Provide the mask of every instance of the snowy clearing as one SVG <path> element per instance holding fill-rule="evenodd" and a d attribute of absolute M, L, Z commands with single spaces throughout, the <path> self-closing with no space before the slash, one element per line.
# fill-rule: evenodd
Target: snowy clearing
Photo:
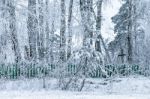
<path fill-rule="evenodd" d="M 88 93 L 82 93 L 70 92 L 66 92 L 55 91 L 51 92 L 2 92 L 0 95 L 0 99 L 150 99 L 150 96 L 148 95 L 103 95 L 96 93 L 86 92 Z"/>
<path fill-rule="evenodd" d="M 42 81 L 41 79 L 23 80 L 11 81 L 7 81 L 5 82 L 1 80 L 0 83 L 0 90 L 1 88 L 0 95 L 0 99 L 150 99 L 150 94 L 149 96 L 150 90 L 150 79 L 145 77 L 130 77 L 126 78 L 115 78 L 111 80 L 101 79 L 87 79 L 86 86 L 85 86 L 83 91 L 82 92 L 68 91 L 58 91 L 57 87 L 56 86 L 56 81 L 55 79 L 51 79 L 47 80 L 47 89 L 43 89 L 42 86 Z"/>
<path fill-rule="evenodd" d="M 95 93 L 89 93 L 91 92 L 86 93 L 82 93 L 66 92 L 60 92 L 55 91 L 51 92 L 10 92 L 8 95 L 8 92 L 4 92 L 0 94 L 0 99 L 150 99 L 150 96 L 146 95 L 101 95 L 97 93 L 93 94 Z"/>

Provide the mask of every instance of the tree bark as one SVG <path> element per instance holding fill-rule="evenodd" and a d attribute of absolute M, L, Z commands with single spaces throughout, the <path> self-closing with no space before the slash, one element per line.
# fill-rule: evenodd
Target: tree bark
<path fill-rule="evenodd" d="M 97 12 L 96 25 L 96 30 L 98 33 L 98 35 L 101 34 L 101 25 L 102 23 L 101 22 L 102 18 L 101 20 L 102 12 L 102 4 L 103 0 L 98 0 L 97 3 Z M 96 40 L 95 47 L 96 51 L 102 52 L 101 51 L 101 45 L 100 40 L 101 42 L 100 38 L 97 38 Z"/>
<path fill-rule="evenodd" d="M 133 3 L 132 5 L 133 1 L 134 0 L 129 0 L 127 1 L 128 3 L 128 29 L 127 42 L 127 50 L 128 54 L 127 59 L 129 64 L 132 64 L 133 62 L 133 47 L 132 34 L 133 31 L 131 30 L 133 29 L 132 26 L 133 26 L 132 22 L 133 18 L 132 20 L 133 16 L 132 14 L 133 10 Z"/>
<path fill-rule="evenodd" d="M 73 4 L 73 0 L 70 0 L 69 9 L 68 23 L 68 36 L 69 36 L 68 40 L 69 38 L 68 43 L 67 55 L 67 59 L 69 59 L 71 55 L 71 51 L 72 41 L 72 26 L 71 28 L 72 24 L 72 14 Z"/>
<path fill-rule="evenodd" d="M 50 40 L 49 42 L 50 38 L 50 34 L 49 21 L 48 14 L 49 16 L 49 9 L 48 8 L 49 4 L 49 0 L 46 0 L 45 2 L 46 6 L 46 10 L 45 8 L 46 12 L 46 28 L 45 26 L 46 30 L 45 28 L 46 36 L 46 61 L 49 62 L 49 55 L 50 53 L 49 54 L 50 47 L 49 43 L 50 45 Z"/>
<path fill-rule="evenodd" d="M 66 16 L 65 15 L 66 13 L 65 0 L 61 0 L 61 20 L 60 33 L 60 57 L 61 61 L 66 61 L 66 39 L 65 35 L 66 31 Z"/>
<path fill-rule="evenodd" d="M 92 47 L 93 41 L 93 25 L 92 20 L 93 6 L 93 0 L 86 0 L 88 1 L 84 0 L 80 0 L 80 7 L 81 17 L 83 28 L 84 35 L 83 42 L 83 47 L 89 46 L 87 47 Z"/>
<path fill-rule="evenodd" d="M 0 62 L 4 62 L 4 64 L 7 59 L 7 54 L 6 53 L 8 52 L 6 52 L 8 45 L 7 47 L 8 43 L 8 38 L 9 40 L 8 35 L 8 26 L 6 20 L 7 22 L 6 17 L 7 10 L 6 7 L 6 1 L 4 0 L 0 0 L 0 10 L 2 13 L 1 14 L 1 18 L 4 20 L 0 22 L 2 22 L 2 26 L 3 30 L 2 29 L 1 40 L 0 38 L 1 42 L 1 44 L 0 51 L 1 49 L 0 53 L 2 56 L 0 60 L 2 61 Z"/>
<path fill-rule="evenodd" d="M 38 32 L 38 22 L 37 17 L 36 4 L 36 0 L 28 0 L 28 17 L 27 26 L 28 30 L 29 44 L 30 57 L 30 61 L 35 61 L 33 62 L 37 61 L 37 38 L 38 34 L 37 36 Z"/>
<path fill-rule="evenodd" d="M 98 35 L 97 40 L 95 45 L 97 45 L 95 47 L 97 51 L 101 52 L 101 42 L 102 44 L 102 45 L 104 48 L 106 55 L 108 64 L 109 63 L 111 63 L 112 62 L 110 56 L 110 55 L 107 48 L 103 38 L 101 34 L 101 30 L 102 20 L 102 6 L 103 0 L 99 0 L 97 3 L 97 12 L 96 25 L 96 30 Z"/>
<path fill-rule="evenodd" d="M 39 15 L 38 22 L 39 26 L 39 30 L 37 40 L 38 52 L 38 56 L 40 57 L 38 57 L 40 61 L 43 61 L 44 59 L 45 54 L 45 50 L 44 47 L 45 49 L 44 44 L 44 32 L 45 34 L 44 27 L 44 4 L 43 0 L 38 0 L 39 8 L 38 7 Z"/>
<path fill-rule="evenodd" d="M 19 45 L 17 36 L 16 23 L 15 7 L 15 3 L 14 0 L 7 0 L 7 6 L 9 10 L 8 10 L 10 18 L 9 16 L 9 29 L 11 30 L 9 30 L 11 37 L 12 44 L 12 48 L 14 52 L 15 56 L 15 62 L 18 63 L 21 61 L 21 55 Z"/>

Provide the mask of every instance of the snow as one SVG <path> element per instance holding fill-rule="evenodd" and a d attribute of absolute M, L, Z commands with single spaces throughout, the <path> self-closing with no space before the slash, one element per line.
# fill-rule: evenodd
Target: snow
<path fill-rule="evenodd" d="M 103 79 L 98 78 L 92 79 L 88 79 L 86 80 L 86 84 L 82 92 L 70 91 L 60 91 L 57 86 L 57 80 L 51 78 L 46 80 L 46 87 L 48 88 L 44 89 L 42 87 L 42 79 L 34 79 L 10 81 L 1 80 L 0 83 L 0 99 L 150 99 L 150 94 L 149 96 L 150 90 L 150 78 L 145 77 L 141 77 L 131 76 L 133 77 L 121 78 Z"/>
<path fill-rule="evenodd" d="M 103 12 L 103 17 L 102 18 L 104 19 L 102 23 L 102 35 L 104 38 L 105 39 L 109 39 L 109 41 L 111 41 L 115 39 L 113 38 L 117 35 L 114 33 L 114 24 L 112 22 L 111 18 L 117 14 L 119 10 L 120 6 L 121 7 L 122 4 L 123 3 L 118 0 L 114 0 L 109 2 L 112 2 L 107 4 L 105 4 L 107 5 L 103 7 L 103 11 L 102 14 Z"/>
<path fill-rule="evenodd" d="M 31 93 L 27 92 L 21 93 L 23 92 L 9 92 L 1 93 L 0 95 L 0 99 L 149 99 L 150 97 L 149 95 L 99 95 L 97 92 L 96 94 L 92 93 L 80 93 L 68 92 L 64 92 L 57 91 L 53 92 L 33 92 Z"/>

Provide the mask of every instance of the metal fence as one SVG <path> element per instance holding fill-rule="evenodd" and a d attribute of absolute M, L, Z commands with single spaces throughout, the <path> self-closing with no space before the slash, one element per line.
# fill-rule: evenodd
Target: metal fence
<path fill-rule="evenodd" d="M 20 65 L 10 64 L 4 65 L 6 64 L 1 64 L 0 67 L 0 78 L 11 79 L 18 79 L 23 77 L 26 78 L 44 77 L 48 76 L 51 77 L 55 77 L 55 76 L 57 69 L 62 69 L 55 65 L 44 65 L 46 66 L 33 64 Z M 126 76 L 138 74 L 139 75 L 143 75 L 142 71 L 138 65 L 134 65 L 130 66 L 126 65 L 106 65 L 105 67 L 104 65 L 104 70 L 101 70 L 101 68 L 97 68 L 90 71 L 91 72 L 87 71 L 89 76 L 89 77 L 96 78 L 104 78 L 113 76 L 117 75 L 118 76 Z M 77 67 L 79 66 L 73 65 L 68 65 L 65 72 L 67 72 L 68 76 L 69 74 L 73 74 L 77 71 Z"/>

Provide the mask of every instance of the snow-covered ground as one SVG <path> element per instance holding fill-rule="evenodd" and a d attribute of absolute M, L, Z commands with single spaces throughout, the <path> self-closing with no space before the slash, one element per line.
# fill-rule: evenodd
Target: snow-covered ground
<path fill-rule="evenodd" d="M 142 77 L 128 77 L 126 78 L 114 78 L 110 80 L 111 79 L 99 79 L 101 78 L 93 79 L 87 79 L 86 84 L 82 92 L 61 91 L 59 90 L 58 89 L 56 81 L 56 79 L 51 79 L 47 80 L 46 85 L 47 88 L 45 89 L 42 88 L 42 79 L 21 80 L 13 81 L 7 81 L 1 80 L 0 83 L 0 99 L 150 99 L 150 78 Z"/>
<path fill-rule="evenodd" d="M 63 92 L 57 91 L 53 91 L 51 92 L 2 92 L 0 95 L 0 99 L 150 99 L 150 95 L 102 95 L 97 93 L 89 92 L 85 93 L 83 92 L 79 93 L 75 92 Z"/>

